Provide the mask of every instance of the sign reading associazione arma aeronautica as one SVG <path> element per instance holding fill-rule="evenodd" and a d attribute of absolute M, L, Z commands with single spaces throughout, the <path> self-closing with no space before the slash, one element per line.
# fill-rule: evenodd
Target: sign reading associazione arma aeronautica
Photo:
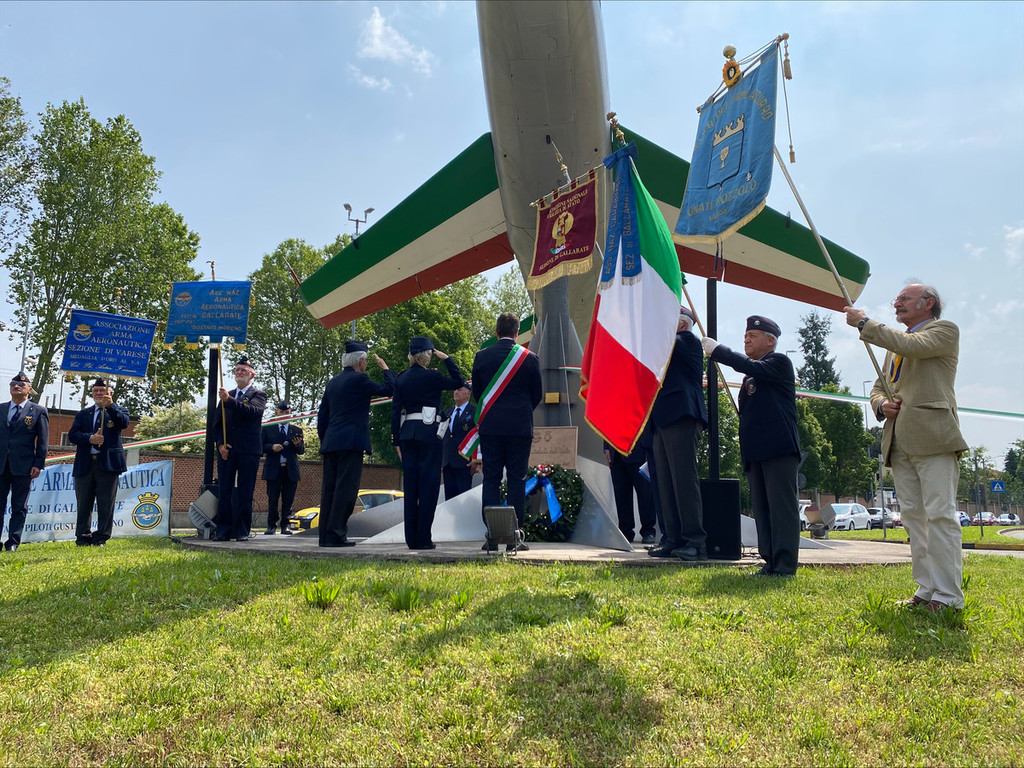
<path fill-rule="evenodd" d="M 219 343 L 227 336 L 232 337 L 235 344 L 241 345 L 246 343 L 247 324 L 251 287 L 251 283 L 247 281 L 207 281 L 203 282 L 177 282 L 173 284 L 165 343 L 170 345 L 179 337 L 183 337 L 187 343 L 198 343 L 201 337 L 208 337 L 211 343 Z"/>
<path fill-rule="evenodd" d="M 158 461 L 131 466 L 118 479 L 112 537 L 169 536 L 172 469 L 173 461 Z M 47 466 L 31 483 L 27 506 L 26 520 L 22 538 L 22 543 L 74 540 L 77 515 L 75 484 L 71 463 Z M 10 514 L 4 518 L 3 537 L 7 539 L 7 524 Z"/>
<path fill-rule="evenodd" d="M 679 217 L 672 239 L 681 244 L 720 242 L 755 217 L 763 208 L 770 188 L 774 155 L 778 46 L 773 46 L 752 72 L 745 73 L 738 83 L 716 101 L 710 100 L 700 108 L 700 117 L 694 149 Z"/>
<path fill-rule="evenodd" d="M 157 323 L 153 321 L 76 309 L 71 312 L 70 328 L 66 341 L 60 370 L 71 373 L 105 375 L 115 375 L 122 378 L 146 378 L 147 370 Z"/>

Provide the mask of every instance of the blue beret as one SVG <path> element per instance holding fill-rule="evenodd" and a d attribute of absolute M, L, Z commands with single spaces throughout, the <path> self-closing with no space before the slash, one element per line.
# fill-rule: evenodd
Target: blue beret
<path fill-rule="evenodd" d="M 368 351 L 367 345 L 365 343 L 353 340 L 347 340 L 345 343 L 345 353 L 366 352 Z"/>
<path fill-rule="evenodd" d="M 290 404 L 286 401 L 280 401 L 277 406 L 277 410 L 288 411 L 290 410 Z"/>
<path fill-rule="evenodd" d="M 411 355 L 415 355 L 425 351 L 432 350 L 435 348 L 429 338 L 425 337 L 413 337 L 410 342 L 409 353 Z"/>
<path fill-rule="evenodd" d="M 243 356 L 239 358 L 235 365 L 244 367 L 254 370 L 254 368 L 248 359 L 247 355 L 243 355 Z"/>
<path fill-rule="evenodd" d="M 777 337 L 781 337 L 781 330 L 775 322 L 765 317 L 755 315 L 747 318 L 746 331 L 757 330 L 765 332 Z"/>
<path fill-rule="evenodd" d="M 12 378 L 11 383 L 29 383 L 30 380 L 24 372 L 20 372 Z"/>

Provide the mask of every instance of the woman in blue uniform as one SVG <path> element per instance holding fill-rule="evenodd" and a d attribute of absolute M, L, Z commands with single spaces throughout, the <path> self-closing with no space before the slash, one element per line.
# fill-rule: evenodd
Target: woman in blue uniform
<path fill-rule="evenodd" d="M 410 549 L 434 549 L 431 530 L 440 489 L 442 445 L 438 427 L 444 423 L 440 405 L 441 393 L 446 390 L 454 390 L 465 385 L 463 377 L 454 361 L 446 354 L 436 349 L 427 337 L 413 337 L 410 343 L 408 358 L 411 366 L 397 376 L 392 401 L 392 440 L 402 461 L 404 481 L 404 515 L 406 543 Z M 449 374 L 446 378 L 439 370 L 427 368 L 433 354 L 443 361 Z"/>

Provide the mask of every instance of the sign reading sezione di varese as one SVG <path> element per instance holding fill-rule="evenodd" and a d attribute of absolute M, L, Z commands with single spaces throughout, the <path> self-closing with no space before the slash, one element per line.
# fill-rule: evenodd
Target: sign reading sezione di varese
<path fill-rule="evenodd" d="M 236 345 L 246 344 L 247 323 L 251 288 L 251 283 L 247 281 L 206 281 L 202 282 L 177 282 L 173 284 L 165 344 L 171 344 L 179 337 L 183 337 L 187 343 L 198 343 L 201 337 L 208 337 L 211 343 L 219 343 L 227 336 L 231 336 Z"/>
<path fill-rule="evenodd" d="M 70 328 L 66 341 L 60 371 L 85 375 L 115 375 L 122 378 L 142 379 L 146 377 L 157 322 L 117 315 L 74 309 L 71 315 Z"/>

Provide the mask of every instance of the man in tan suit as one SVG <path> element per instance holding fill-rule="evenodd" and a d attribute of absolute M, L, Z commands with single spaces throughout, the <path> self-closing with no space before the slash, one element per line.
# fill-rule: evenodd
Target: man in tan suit
<path fill-rule="evenodd" d="M 871 392 L 871 403 L 877 417 L 884 422 L 882 449 L 886 465 L 892 467 L 904 525 L 910 535 L 913 577 L 918 586 L 916 593 L 901 604 L 936 612 L 946 608 L 963 609 L 961 529 L 955 512 L 960 456 L 968 447 L 960 431 L 954 389 L 958 358 L 959 328 L 952 322 L 940 319 L 943 303 L 934 287 L 913 283 L 905 287 L 893 303 L 897 321 L 908 328 L 903 333 L 868 318 L 862 310 L 845 307 L 847 323 L 859 329 L 861 339 L 888 350 L 882 368 L 891 392 L 891 399 L 878 379 Z"/>

